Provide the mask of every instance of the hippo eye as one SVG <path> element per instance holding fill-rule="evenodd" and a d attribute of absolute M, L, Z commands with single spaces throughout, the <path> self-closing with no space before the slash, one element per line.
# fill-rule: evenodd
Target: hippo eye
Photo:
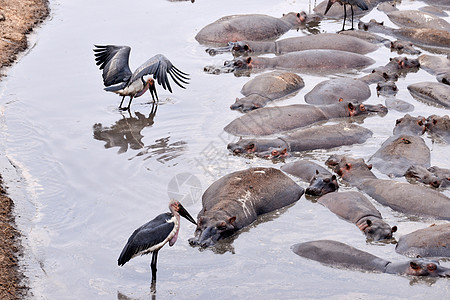
<path fill-rule="evenodd" d="M 438 267 L 434 264 L 428 264 L 427 267 L 428 270 L 431 271 L 435 271 L 437 268 Z"/>
<path fill-rule="evenodd" d="M 248 45 L 245 45 L 244 48 L 245 51 L 248 51 L 249 49 Z"/>
<path fill-rule="evenodd" d="M 237 45 L 236 44 L 233 48 L 234 51 L 239 51 L 240 49 L 241 48 Z"/>

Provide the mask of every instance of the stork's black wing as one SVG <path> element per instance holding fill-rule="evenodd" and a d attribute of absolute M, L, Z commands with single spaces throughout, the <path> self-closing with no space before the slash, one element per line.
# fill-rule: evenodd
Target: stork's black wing
<path fill-rule="evenodd" d="M 127 46 L 121 46 L 109 45 L 105 46 L 99 45 L 93 45 L 96 47 L 93 51 L 95 52 L 95 57 L 96 63 L 103 72 L 102 76 L 103 76 L 104 85 L 109 86 L 120 83 L 127 82 L 131 76 L 132 73 L 129 67 L 129 57 L 131 48 Z"/>
<path fill-rule="evenodd" d="M 118 259 L 118 265 L 121 266 L 128 262 L 131 258 L 152 247 L 164 241 L 173 229 L 175 224 L 172 222 L 169 223 L 166 221 L 173 217 L 171 213 L 165 213 L 161 214 L 151 221 L 143 225 L 134 231 L 128 240 L 120 255 Z"/>
<path fill-rule="evenodd" d="M 154 79 L 156 79 L 159 84 L 163 86 L 164 89 L 168 89 L 171 93 L 172 91 L 168 78 L 167 74 L 169 74 L 173 81 L 182 88 L 186 88 L 180 83 L 188 84 L 187 80 L 189 80 L 188 74 L 181 71 L 174 66 L 172 64 L 164 55 L 158 54 L 148 60 L 137 69 L 132 75 L 131 82 L 133 82 L 143 76 L 147 75 L 152 74 Z"/>

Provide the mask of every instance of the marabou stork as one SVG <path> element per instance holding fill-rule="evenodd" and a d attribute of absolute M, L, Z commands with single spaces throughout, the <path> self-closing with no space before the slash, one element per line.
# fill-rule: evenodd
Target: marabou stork
<path fill-rule="evenodd" d="M 173 81 L 182 88 L 186 88 L 180 82 L 187 84 L 189 79 L 188 74 L 181 71 L 173 65 L 165 56 L 158 54 L 149 59 L 132 73 L 129 67 L 129 57 L 131 49 L 129 46 L 124 46 L 108 45 L 104 46 L 100 45 L 93 45 L 97 48 L 94 49 L 96 63 L 103 72 L 102 76 L 106 91 L 111 91 L 123 97 L 118 109 L 125 110 L 129 109 L 133 98 L 143 95 L 148 89 L 151 94 L 153 101 L 158 100 L 154 78 L 165 89 L 172 91 L 167 74 L 169 74 Z M 125 108 L 121 107 L 126 96 L 130 96 L 129 105 Z M 153 79 L 151 78 L 144 80 L 145 75 L 153 75 Z"/>
<path fill-rule="evenodd" d="M 329 0 L 324 15 L 326 15 L 326 14 L 333 4 L 337 2 L 344 6 L 344 19 L 343 24 L 342 31 L 344 31 L 344 29 L 346 18 L 346 4 L 350 5 L 352 14 L 352 25 L 351 30 L 353 30 L 354 29 L 353 24 L 353 15 L 354 17 L 353 5 L 357 6 L 363 10 L 368 10 L 368 7 L 364 0 Z"/>
<path fill-rule="evenodd" d="M 118 259 L 118 265 L 122 266 L 135 256 L 153 253 L 151 262 L 152 278 L 152 282 L 156 282 L 156 267 L 158 251 L 169 241 L 169 246 L 173 246 L 177 239 L 180 226 L 180 215 L 182 216 L 192 223 L 197 224 L 192 217 L 181 204 L 181 203 L 175 200 L 171 200 L 169 204 L 170 212 L 161 214 L 149 222 L 136 229 L 129 238 Z"/>

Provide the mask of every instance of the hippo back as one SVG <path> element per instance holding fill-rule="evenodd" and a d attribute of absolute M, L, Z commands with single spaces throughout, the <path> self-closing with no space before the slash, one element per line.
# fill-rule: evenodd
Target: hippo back
<path fill-rule="evenodd" d="M 412 257 L 450 257 L 450 224 L 442 224 L 433 226 L 423 229 L 418 230 L 400 237 L 395 249 L 398 253 Z"/>
<path fill-rule="evenodd" d="M 231 173 L 214 182 L 204 193 L 202 198 L 203 208 L 199 215 L 204 211 L 208 211 L 214 209 L 218 209 L 222 203 L 227 203 L 227 210 L 232 214 L 236 215 L 236 227 L 241 228 L 249 224 L 255 220 L 258 215 L 270 212 L 295 202 L 301 197 L 304 191 L 299 185 L 278 169 L 258 167 Z"/>
<path fill-rule="evenodd" d="M 276 71 L 256 76 L 256 77 L 245 84 L 242 89 L 241 92 L 243 95 L 248 96 L 252 94 L 258 94 L 268 98 L 272 100 L 277 99 L 283 97 L 300 89 L 304 87 L 304 83 L 301 77 L 294 73 L 288 72 L 282 72 Z"/>
<path fill-rule="evenodd" d="M 291 249 L 295 253 L 300 256 L 323 263 L 330 266 L 349 269 L 359 270 L 384 272 L 384 268 L 389 262 L 373 255 L 337 241 L 327 240 L 320 240 L 316 241 L 312 241 L 293 245 Z"/>
<path fill-rule="evenodd" d="M 327 207 L 331 211 L 337 215 L 356 224 L 361 218 L 368 216 L 373 216 L 381 219 L 381 214 L 365 196 L 359 192 L 353 191 L 349 191 L 350 192 L 330 193 L 325 195 L 319 198 L 317 202 Z"/>

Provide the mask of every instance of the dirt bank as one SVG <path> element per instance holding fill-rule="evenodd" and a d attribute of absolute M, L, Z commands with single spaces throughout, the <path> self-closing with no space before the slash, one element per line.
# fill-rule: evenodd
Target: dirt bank
<path fill-rule="evenodd" d="M 49 13 L 47 0 L 0 0 L 0 76 L 5 75 L 5 67 L 11 65 L 17 58 L 17 54 L 25 50 L 28 46 L 26 34 L 32 31 L 35 26 L 46 18 Z M 16 228 L 14 214 L 13 215 L 14 204 L 5 191 L 5 184 L 0 176 L 0 299 L 22 299 L 27 293 L 27 288 L 24 282 L 24 277 L 18 267 L 18 262 L 21 254 L 20 237 L 20 233 Z"/>

